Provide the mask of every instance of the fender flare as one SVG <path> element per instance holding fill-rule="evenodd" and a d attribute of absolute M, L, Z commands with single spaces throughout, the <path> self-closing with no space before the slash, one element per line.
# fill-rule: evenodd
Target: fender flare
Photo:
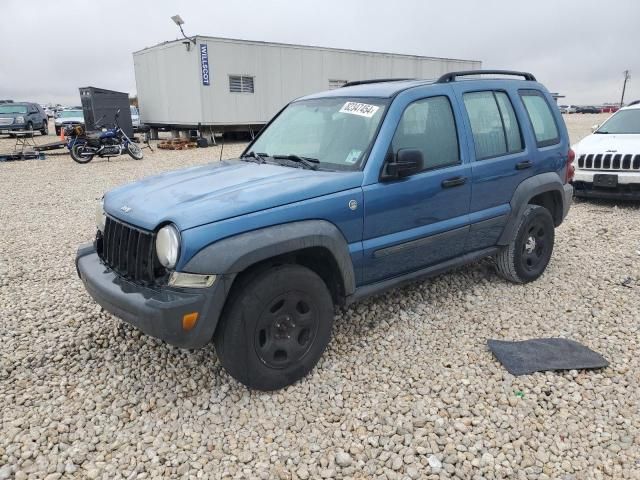
<path fill-rule="evenodd" d="M 519 184 L 514 193 L 510 202 L 511 210 L 505 227 L 498 241 L 498 245 L 508 245 L 515 237 L 517 228 L 520 220 L 530 200 L 537 195 L 551 191 L 559 193 L 562 203 L 562 211 L 566 211 L 566 202 L 564 185 L 556 172 L 548 172 L 542 174 L 536 175 L 525 180 Z"/>
<path fill-rule="evenodd" d="M 317 247 L 326 248 L 335 260 L 344 284 L 345 295 L 351 295 L 355 290 L 355 274 L 347 242 L 340 230 L 333 224 L 324 220 L 306 220 L 263 228 L 243 233 L 217 241 L 200 250 L 186 264 L 182 270 L 189 273 L 206 274 L 236 274 L 261 261 L 281 255 L 309 248 Z"/>

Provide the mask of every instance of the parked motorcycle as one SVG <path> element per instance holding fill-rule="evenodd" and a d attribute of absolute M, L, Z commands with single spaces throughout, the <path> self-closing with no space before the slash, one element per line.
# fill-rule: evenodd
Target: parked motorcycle
<path fill-rule="evenodd" d="M 118 124 L 120 109 L 115 114 L 114 126 L 111 128 L 107 128 L 95 125 L 99 130 L 95 132 L 86 133 L 82 130 L 75 129 L 70 136 L 67 145 L 73 160 L 82 164 L 90 162 L 96 155 L 101 158 L 105 158 L 118 156 L 127 153 L 136 160 L 141 160 L 143 157 L 142 149 L 129 138 Z"/>

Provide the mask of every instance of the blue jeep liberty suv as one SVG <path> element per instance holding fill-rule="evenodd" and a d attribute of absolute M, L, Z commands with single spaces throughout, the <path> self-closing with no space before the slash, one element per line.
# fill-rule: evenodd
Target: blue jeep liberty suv
<path fill-rule="evenodd" d="M 450 72 L 437 80 L 381 80 L 352 82 L 345 87 L 299 98 L 282 109 L 247 147 L 240 158 L 158 175 L 106 192 L 97 212 L 98 231 L 94 242 L 78 248 L 76 268 L 89 294 L 105 309 L 148 334 L 183 348 L 199 348 L 213 341 L 219 360 L 230 375 L 252 389 L 271 390 L 286 386 L 305 376 L 316 364 L 330 340 L 335 305 L 345 305 L 409 281 L 427 277 L 485 257 L 494 257 L 497 271 L 511 282 L 526 283 L 542 275 L 552 255 L 554 231 L 567 215 L 572 197 L 573 159 L 565 124 L 549 92 L 529 72 L 487 71 Z"/>

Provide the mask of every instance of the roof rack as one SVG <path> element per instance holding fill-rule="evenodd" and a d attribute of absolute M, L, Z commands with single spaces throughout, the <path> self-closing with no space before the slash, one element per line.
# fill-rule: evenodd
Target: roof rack
<path fill-rule="evenodd" d="M 450 72 L 443 75 L 435 82 L 438 83 L 447 83 L 455 81 L 457 77 L 480 75 L 503 75 L 524 77 L 525 81 L 537 81 L 533 74 L 525 72 L 512 71 L 506 70 L 470 70 L 468 71 L 464 71 Z"/>
<path fill-rule="evenodd" d="M 383 78 L 381 79 L 371 79 L 365 80 L 351 81 L 346 83 L 341 87 L 346 87 L 360 85 L 376 83 L 380 83 L 398 81 L 415 80 L 410 78 Z"/>

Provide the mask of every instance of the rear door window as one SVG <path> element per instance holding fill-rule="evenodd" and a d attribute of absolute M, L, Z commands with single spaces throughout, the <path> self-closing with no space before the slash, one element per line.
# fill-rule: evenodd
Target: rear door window
<path fill-rule="evenodd" d="M 534 130 L 538 148 L 556 144 L 560 142 L 560 138 L 558 130 L 553 114 L 549 105 L 541 92 L 534 90 L 521 90 L 520 94 Z"/>
<path fill-rule="evenodd" d="M 506 136 L 508 154 L 522 151 L 523 147 L 520 129 L 513 107 L 506 93 L 497 91 L 499 92 L 495 92 L 495 96 L 502 118 Z"/>
<path fill-rule="evenodd" d="M 476 160 L 486 159 L 521 151 L 523 146 L 520 129 L 513 107 L 506 93 L 501 91 L 482 91 L 463 94 L 463 99 L 470 123 L 474 140 Z"/>

